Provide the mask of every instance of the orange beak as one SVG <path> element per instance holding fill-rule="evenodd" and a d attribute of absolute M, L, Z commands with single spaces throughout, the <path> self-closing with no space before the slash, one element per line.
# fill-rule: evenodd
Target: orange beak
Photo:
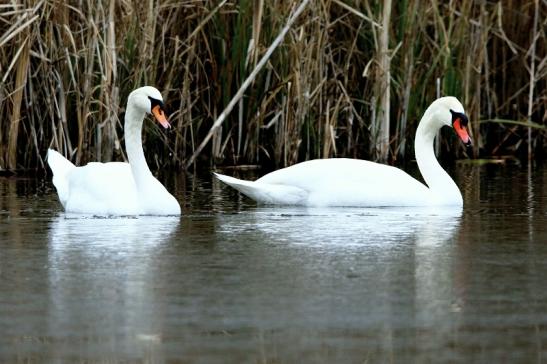
<path fill-rule="evenodd" d="M 470 146 L 471 144 L 471 139 L 466 128 L 461 125 L 461 119 L 457 118 L 453 123 L 453 127 L 456 132 L 458 136 L 466 146 Z"/>
<path fill-rule="evenodd" d="M 171 126 L 170 125 L 166 118 L 164 111 L 160 106 L 161 105 L 157 105 L 152 108 L 152 113 L 157 121 L 165 128 L 169 128 Z"/>

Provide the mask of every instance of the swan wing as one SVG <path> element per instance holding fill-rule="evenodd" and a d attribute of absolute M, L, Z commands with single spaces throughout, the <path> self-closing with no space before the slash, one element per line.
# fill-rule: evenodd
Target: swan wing
<path fill-rule="evenodd" d="M 131 215 L 140 213 L 135 182 L 128 163 L 116 162 L 105 163 L 93 162 L 81 167 L 75 167 L 68 175 L 69 194 L 65 208 L 66 212 L 84 213 L 102 215 Z"/>

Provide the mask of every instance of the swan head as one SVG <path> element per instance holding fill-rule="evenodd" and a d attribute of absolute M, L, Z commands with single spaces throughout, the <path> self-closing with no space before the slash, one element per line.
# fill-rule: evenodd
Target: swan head
<path fill-rule="evenodd" d="M 470 146 L 472 142 L 467 129 L 469 121 L 462 105 L 458 99 L 452 96 L 448 96 L 446 97 L 442 97 L 436 100 L 431 104 L 430 109 L 433 113 L 434 119 L 441 123 L 454 129 L 454 130 L 460 139 L 466 146 Z"/>
<path fill-rule="evenodd" d="M 161 124 L 164 128 L 168 128 L 170 125 L 167 120 L 162 96 L 159 90 L 151 86 L 143 86 L 131 92 L 128 99 L 128 105 L 130 104 L 137 109 L 145 113 L 153 114 L 157 122 Z"/>

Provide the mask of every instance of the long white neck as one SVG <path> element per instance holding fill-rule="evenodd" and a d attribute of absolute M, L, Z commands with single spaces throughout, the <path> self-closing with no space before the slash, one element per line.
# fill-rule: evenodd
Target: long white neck
<path fill-rule="evenodd" d="M 142 185 L 148 176 L 152 176 L 145 159 L 142 144 L 142 126 L 145 115 L 145 112 L 138 110 L 130 101 L 126 108 L 124 127 L 125 142 L 128 159 L 137 188 Z"/>
<path fill-rule="evenodd" d="M 461 192 L 453 180 L 439 164 L 434 153 L 433 143 L 436 135 L 440 127 L 436 125 L 434 118 L 434 113 L 429 107 L 425 113 L 420 122 L 417 129 L 415 141 L 415 150 L 416 160 L 420 171 L 434 198 L 433 199 L 451 202 L 455 204 L 462 204 L 462 199 Z"/>

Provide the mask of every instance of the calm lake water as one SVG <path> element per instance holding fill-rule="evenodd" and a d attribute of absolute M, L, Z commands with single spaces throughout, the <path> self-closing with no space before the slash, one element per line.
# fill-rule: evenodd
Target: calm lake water
<path fill-rule="evenodd" d="M 464 195 L 464 210 L 364 208 L 286 208 L 258 206 L 208 176 L 175 176 L 164 182 L 183 204 L 182 218 L 86 218 L 64 215 L 50 180 L 0 178 L 0 362 L 121 362 L 293 363 L 446 362 L 537 363 L 547 360 L 547 166 L 493 165 L 476 166 L 458 164 L 452 172 Z"/>

